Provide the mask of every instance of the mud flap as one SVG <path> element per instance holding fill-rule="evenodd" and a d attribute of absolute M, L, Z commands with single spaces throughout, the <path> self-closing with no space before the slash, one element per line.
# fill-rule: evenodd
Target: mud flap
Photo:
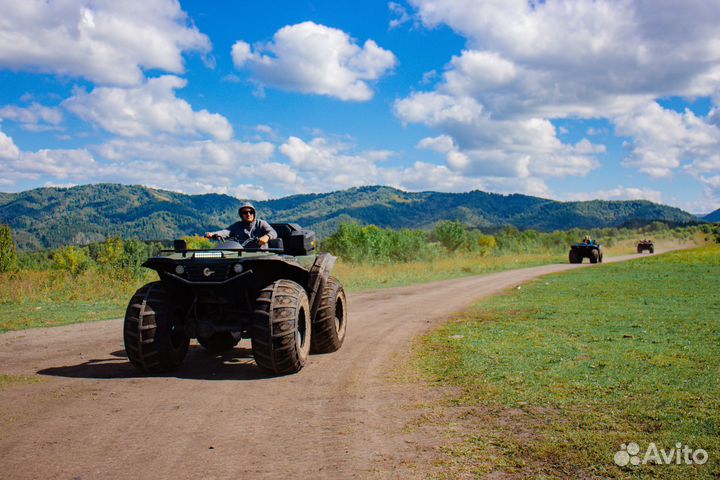
<path fill-rule="evenodd" d="M 330 273 L 336 261 L 336 257 L 324 252 L 318 256 L 309 271 L 308 285 L 307 288 L 311 310 L 311 317 L 314 322 L 316 315 L 322 297 L 322 292 L 325 286 Z"/>

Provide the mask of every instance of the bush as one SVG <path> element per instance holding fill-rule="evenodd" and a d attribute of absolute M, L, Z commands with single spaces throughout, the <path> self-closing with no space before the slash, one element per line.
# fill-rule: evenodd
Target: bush
<path fill-rule="evenodd" d="M 91 256 L 95 262 L 99 271 L 108 277 L 120 280 L 127 280 L 142 277 L 142 264 L 147 258 L 155 253 L 155 250 L 159 250 L 155 244 L 147 244 L 141 241 L 132 239 L 123 241 L 121 238 L 110 238 L 104 242 L 92 245 L 89 250 Z"/>
<path fill-rule="evenodd" d="M 0 272 L 6 272 L 15 269 L 17 265 L 17 254 L 15 245 L 13 240 L 12 231 L 9 225 L 0 225 Z"/>
<path fill-rule="evenodd" d="M 183 237 L 183 239 L 186 243 L 188 249 L 209 249 L 213 248 L 215 244 L 209 239 L 204 237 L 198 236 L 189 236 L 187 237 Z"/>
<path fill-rule="evenodd" d="M 52 255 L 52 260 L 51 267 L 55 270 L 69 273 L 74 276 L 76 276 L 88 270 L 92 263 L 92 261 L 85 249 L 74 246 L 67 246 L 57 249 Z"/>
<path fill-rule="evenodd" d="M 434 236 L 447 250 L 451 252 L 462 249 L 467 250 L 471 245 L 471 240 L 469 232 L 466 230 L 465 226 L 458 221 L 443 221 L 436 224 L 434 231 Z"/>
<path fill-rule="evenodd" d="M 406 262 L 433 258 L 436 254 L 428 239 L 427 233 L 423 231 L 406 229 L 396 230 L 380 228 L 374 225 L 362 226 L 352 223 L 342 223 L 334 234 L 323 241 L 321 245 L 322 250 L 327 251 L 347 261 L 354 263 L 373 263 Z"/>

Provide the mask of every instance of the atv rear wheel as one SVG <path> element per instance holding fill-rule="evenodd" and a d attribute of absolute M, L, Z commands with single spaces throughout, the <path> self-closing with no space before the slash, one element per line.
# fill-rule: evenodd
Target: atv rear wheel
<path fill-rule="evenodd" d="M 207 337 L 198 337 L 197 339 L 201 346 L 202 346 L 211 353 L 221 353 L 229 350 L 236 346 L 239 342 L 239 338 L 237 338 L 230 332 L 219 332 Z"/>
<path fill-rule="evenodd" d="M 598 250 L 596 249 L 594 249 L 590 251 L 590 258 L 589 256 L 590 263 L 594 264 L 598 263 L 599 257 L 600 259 L 600 254 Z"/>
<path fill-rule="evenodd" d="M 176 304 L 161 282 L 152 282 L 139 289 L 129 302 L 125 315 L 123 333 L 126 352 L 131 363 L 141 371 L 153 373 L 169 371 L 178 367 L 186 356 L 189 345 L 189 339 L 185 334 L 182 328 L 182 313 L 172 307 Z"/>
<path fill-rule="evenodd" d="M 654 253 L 654 247 L 650 247 L 649 249 L 649 253 L 652 254 Z"/>
<path fill-rule="evenodd" d="M 569 253 L 569 262 L 574 264 L 577 263 L 582 263 L 583 257 L 576 250 L 572 249 L 571 249 Z"/>
<path fill-rule="evenodd" d="M 347 326 L 347 302 L 344 290 L 339 281 L 333 277 L 329 277 L 325 286 L 322 292 L 321 302 L 312 325 L 312 342 L 311 349 L 312 353 L 330 353 L 338 350 L 342 345 L 345 337 Z"/>
<path fill-rule="evenodd" d="M 252 330 L 252 348 L 255 361 L 260 368 L 274 374 L 288 374 L 297 372 L 305 365 L 311 345 L 311 315 L 307 295 L 303 287 L 291 280 L 278 280 L 261 290 L 256 302 Z"/>

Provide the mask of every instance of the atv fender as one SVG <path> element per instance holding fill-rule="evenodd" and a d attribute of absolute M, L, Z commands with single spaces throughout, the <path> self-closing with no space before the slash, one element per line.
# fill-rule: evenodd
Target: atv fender
<path fill-rule="evenodd" d="M 309 271 L 307 290 L 309 299 L 309 303 L 311 307 L 311 317 L 314 321 L 321 299 L 323 290 L 327 282 L 330 273 L 336 261 L 336 257 L 326 253 L 318 255 Z"/>

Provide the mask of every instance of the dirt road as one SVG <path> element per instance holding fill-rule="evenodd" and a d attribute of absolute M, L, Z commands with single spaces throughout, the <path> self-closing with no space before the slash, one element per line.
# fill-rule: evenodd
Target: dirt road
<path fill-rule="evenodd" d="M 387 379 L 398 363 L 404 362 L 411 339 L 477 300 L 545 274 L 590 266 L 569 264 L 537 267 L 408 287 L 353 294 L 349 298 L 350 320 L 344 348 L 334 354 L 314 356 L 300 374 L 276 378 L 263 377 L 254 366 L 247 341 L 223 356 L 212 356 L 195 344 L 180 370 L 168 376 L 140 377 L 125 359 L 120 320 L 0 334 L 0 374 L 39 374 L 43 381 L 36 384 L 8 387 L 0 392 L 0 476 L 9 479 L 117 479 L 174 478 L 213 479 L 300 478 L 423 478 L 417 459 L 432 455 L 432 439 L 405 430 L 406 423 L 419 413 L 425 391 Z M 638 255 L 605 259 L 609 262 L 637 258 Z"/>

